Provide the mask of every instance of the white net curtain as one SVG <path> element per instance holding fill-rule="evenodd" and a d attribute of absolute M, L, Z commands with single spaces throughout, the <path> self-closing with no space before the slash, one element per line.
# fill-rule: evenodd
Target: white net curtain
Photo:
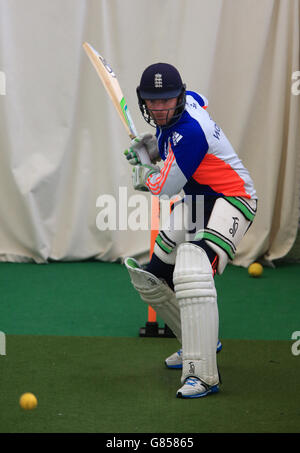
<path fill-rule="evenodd" d="M 245 266 L 258 257 L 274 260 L 287 254 L 296 239 L 299 215 L 300 147 L 299 83 L 291 77 L 299 70 L 299 0 L 287 0 L 134 0 L 0 0 L 0 70 L 2 85 L 0 94 L 0 260 L 46 262 L 50 260 L 79 260 L 91 258 L 112 261 L 125 256 L 146 253 L 150 245 L 150 230 L 127 230 L 118 227 L 101 232 L 97 226 L 101 195 L 111 195 L 116 201 L 116 207 L 127 189 L 128 209 L 134 209 L 135 202 L 129 166 L 123 155 L 129 141 L 116 113 L 82 48 L 82 43 L 87 40 L 109 61 L 119 79 L 138 130 L 154 132 L 142 119 L 137 104 L 135 90 L 145 67 L 154 62 L 163 61 L 177 66 L 188 88 L 204 94 L 209 100 L 209 112 L 223 129 L 252 175 L 259 198 L 258 213 L 253 225 L 239 247 L 235 263 Z M 149 225 L 151 210 L 149 194 L 144 195 L 148 201 Z"/>

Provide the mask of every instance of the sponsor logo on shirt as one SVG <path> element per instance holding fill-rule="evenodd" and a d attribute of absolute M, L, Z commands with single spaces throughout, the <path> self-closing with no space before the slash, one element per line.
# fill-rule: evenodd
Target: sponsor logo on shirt
<path fill-rule="evenodd" d="M 183 137 L 183 136 L 179 134 L 180 133 L 174 131 L 172 135 L 172 139 L 174 147 L 178 144 L 178 143 Z"/>

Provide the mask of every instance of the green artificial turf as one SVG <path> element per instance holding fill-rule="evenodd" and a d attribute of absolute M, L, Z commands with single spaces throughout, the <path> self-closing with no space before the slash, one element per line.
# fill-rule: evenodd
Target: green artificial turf
<path fill-rule="evenodd" d="M 166 433 L 243 432 L 300 432 L 300 358 L 291 354 L 291 342 L 285 341 L 224 340 L 223 350 L 217 356 L 223 383 L 218 394 L 195 400 L 183 400 L 175 398 L 176 391 L 180 385 L 180 371 L 164 368 L 164 357 L 176 349 L 177 339 L 153 339 L 40 336 L 7 336 L 7 356 L 0 356 L 1 374 L 0 380 L 1 394 L 0 432 L 15 433 L 29 432 L 46 433 L 96 432 L 103 433 Z M 31 411 L 23 411 L 18 404 L 19 395 L 28 391 L 32 392 L 38 397 L 38 407 Z"/>
<path fill-rule="evenodd" d="M 179 348 L 178 340 L 163 338 L 139 338 L 138 331 L 147 322 L 147 307 L 132 288 L 126 269 L 118 263 L 83 262 L 79 263 L 52 263 L 48 265 L 0 263 L 1 300 L 0 305 L 0 330 L 6 334 L 6 355 L 0 355 L 0 433 L 261 433 L 300 433 L 300 355 L 292 355 L 292 333 L 300 330 L 299 265 L 281 263 L 276 269 L 267 268 L 260 279 L 249 278 L 246 269 L 229 266 L 223 276 L 216 277 L 220 317 L 220 335 L 224 348 L 218 355 L 218 363 L 223 383 L 218 394 L 196 400 L 182 400 L 174 397 L 180 385 L 180 371 L 165 369 L 164 359 Z M 18 404 L 19 396 L 25 392 L 32 392 L 38 397 L 38 407 L 32 411 L 23 411 Z"/>
<path fill-rule="evenodd" d="M 28 334 L 96 336 L 138 336 L 140 327 L 144 326 L 147 319 L 147 307 L 133 288 L 127 271 L 123 265 L 115 263 L 82 262 L 78 263 L 54 263 L 42 265 L 32 264 L 0 263 L 0 330 L 8 334 Z M 262 278 L 250 278 L 246 269 L 229 265 L 222 276 L 217 276 L 215 280 L 218 293 L 218 301 L 220 316 L 220 338 L 269 339 L 289 340 L 293 331 L 300 330 L 300 264 L 282 264 L 275 269 L 265 268 Z"/>

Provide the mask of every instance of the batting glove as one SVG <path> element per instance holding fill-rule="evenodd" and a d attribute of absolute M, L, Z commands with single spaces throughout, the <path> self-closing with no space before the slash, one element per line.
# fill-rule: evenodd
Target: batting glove
<path fill-rule="evenodd" d="M 140 165 L 134 166 L 132 176 L 132 180 L 133 186 L 135 190 L 146 191 L 150 190 L 147 188 L 146 184 L 147 180 L 149 176 L 155 173 L 159 173 L 160 171 L 159 167 L 154 165 L 149 165 L 144 164 Z"/>
<path fill-rule="evenodd" d="M 156 137 L 149 133 L 141 134 L 131 141 L 131 145 L 130 149 L 125 151 L 124 153 L 128 161 L 131 165 L 146 164 L 156 163 L 161 160 L 158 149 Z"/>

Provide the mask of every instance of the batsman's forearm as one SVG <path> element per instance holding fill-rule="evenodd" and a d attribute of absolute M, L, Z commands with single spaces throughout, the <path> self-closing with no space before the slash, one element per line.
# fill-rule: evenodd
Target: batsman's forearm
<path fill-rule="evenodd" d="M 151 175 L 147 178 L 146 185 L 152 194 L 161 196 L 166 195 L 169 197 L 176 195 L 180 192 L 186 183 L 187 179 L 178 166 L 175 159 L 173 154 L 173 157 L 168 158 L 165 162 L 163 167 L 159 173 L 155 173 Z"/>

